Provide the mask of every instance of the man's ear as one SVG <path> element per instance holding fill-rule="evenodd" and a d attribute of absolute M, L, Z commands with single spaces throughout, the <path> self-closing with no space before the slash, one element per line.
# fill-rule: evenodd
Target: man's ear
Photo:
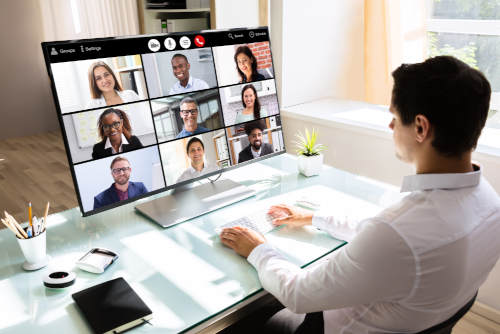
<path fill-rule="evenodd" d="M 415 128 L 415 137 L 417 141 L 417 142 L 421 143 L 423 142 L 431 136 L 431 125 L 427 117 L 421 114 L 418 114 L 415 118 L 414 126 Z"/>

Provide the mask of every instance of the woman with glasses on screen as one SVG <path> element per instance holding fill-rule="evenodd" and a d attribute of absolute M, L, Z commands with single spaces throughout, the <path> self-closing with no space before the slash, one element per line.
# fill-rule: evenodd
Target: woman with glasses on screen
<path fill-rule="evenodd" d="M 143 147 L 143 146 L 139 139 L 131 134 L 132 130 L 128 116 L 124 111 L 113 108 L 108 108 L 99 117 L 97 126 L 98 128 L 98 134 L 101 139 L 101 141 L 93 146 L 92 158 L 95 159 L 107 157 L 117 153 L 131 151 Z"/>
<path fill-rule="evenodd" d="M 204 151 L 204 144 L 200 139 L 196 137 L 192 137 L 188 142 L 186 148 L 186 152 L 188 157 L 190 161 L 190 165 L 180 176 L 177 180 L 177 183 L 195 178 L 214 171 L 218 170 L 217 166 L 208 164 L 205 160 Z"/>
<path fill-rule="evenodd" d="M 257 71 L 257 60 L 248 46 L 244 45 L 238 47 L 235 53 L 234 58 L 236 65 L 237 70 L 240 77 L 240 83 L 245 83 L 265 79 L 264 75 L 263 75 Z"/>
<path fill-rule="evenodd" d="M 116 76 L 109 65 L 102 61 L 96 61 L 90 67 L 88 73 L 89 86 L 91 94 L 91 99 L 87 106 L 88 109 L 92 108 L 96 108 L 131 102 L 137 101 L 141 99 L 134 90 L 123 90 L 119 82 L 117 81 Z"/>
<path fill-rule="evenodd" d="M 243 87 L 241 95 L 242 102 L 244 109 L 238 112 L 236 116 L 235 123 L 241 123 L 250 121 L 261 118 L 267 116 L 267 112 L 261 105 L 255 88 L 252 84 L 248 84 Z"/>

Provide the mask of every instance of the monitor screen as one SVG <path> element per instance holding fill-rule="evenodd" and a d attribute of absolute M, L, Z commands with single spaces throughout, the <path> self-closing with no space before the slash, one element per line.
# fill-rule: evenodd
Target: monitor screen
<path fill-rule="evenodd" d="M 51 42 L 42 43 L 43 50 L 69 162 L 81 211 L 86 216 L 246 164 L 285 152 L 268 29 L 262 27 L 228 30 L 212 30 L 193 32 Z"/>

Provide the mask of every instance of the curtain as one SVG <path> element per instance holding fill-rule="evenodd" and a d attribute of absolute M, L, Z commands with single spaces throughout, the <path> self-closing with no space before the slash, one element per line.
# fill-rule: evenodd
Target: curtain
<path fill-rule="evenodd" d="M 427 56 L 426 24 L 427 18 L 426 1 L 418 0 L 365 0 L 364 5 L 365 27 L 364 53 L 365 91 L 366 101 L 371 103 L 389 105 L 392 91 L 392 71 L 403 63 L 422 62 Z"/>
<path fill-rule="evenodd" d="M 46 41 L 118 36 L 129 35 L 135 35 L 139 33 L 139 26 L 137 0 L 39 0 L 42 17 L 44 33 L 44 38 Z"/>

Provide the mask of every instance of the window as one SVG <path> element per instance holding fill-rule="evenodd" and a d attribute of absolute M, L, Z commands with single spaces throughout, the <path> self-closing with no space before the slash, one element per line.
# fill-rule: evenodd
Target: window
<path fill-rule="evenodd" d="M 429 0 L 428 37 L 429 56 L 434 56 L 447 54 L 457 57 L 471 66 L 483 72 L 489 80 L 492 87 L 492 94 L 489 113 L 486 128 L 478 144 L 500 149 L 500 0 L 479 0 L 475 1 L 465 0 Z"/>

